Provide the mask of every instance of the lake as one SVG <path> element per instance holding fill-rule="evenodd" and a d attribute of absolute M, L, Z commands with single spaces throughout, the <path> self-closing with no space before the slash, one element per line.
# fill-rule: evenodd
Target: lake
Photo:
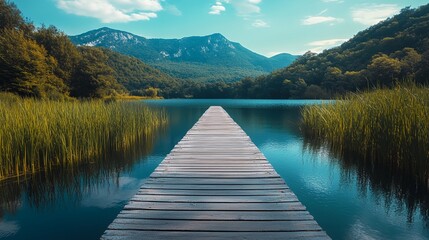
<path fill-rule="evenodd" d="M 18 182 L 14 180 L 0 183 L 0 239 L 98 239 L 104 231 L 131 197 L 135 194 L 144 181 L 210 105 L 221 105 L 251 138 L 325 231 L 334 239 L 428 239 L 429 196 L 427 189 L 416 191 L 417 187 L 410 183 L 414 179 L 392 179 L 383 173 L 383 169 L 365 169 L 356 162 L 351 162 L 337 157 L 322 146 L 312 146 L 311 142 L 303 138 L 299 130 L 300 108 L 308 104 L 320 104 L 322 101 L 294 100 L 155 100 L 141 102 L 151 107 L 164 109 L 169 117 L 169 124 L 152 136 L 146 138 L 144 146 L 140 146 L 131 152 L 114 155 L 104 162 L 51 173 L 40 173 Z"/>

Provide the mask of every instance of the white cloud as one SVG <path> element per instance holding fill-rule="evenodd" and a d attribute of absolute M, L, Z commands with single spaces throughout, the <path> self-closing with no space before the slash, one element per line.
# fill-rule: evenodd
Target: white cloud
<path fill-rule="evenodd" d="M 399 13 L 400 9 L 397 4 L 367 4 L 352 10 L 352 17 L 354 21 L 368 26 L 376 24 L 383 20 L 396 14 Z"/>
<path fill-rule="evenodd" d="M 337 46 L 347 41 L 349 39 L 329 39 L 327 40 L 323 40 L 311 42 L 308 45 L 312 47 L 313 47 L 310 51 L 318 53 L 322 52 L 323 50 Z"/>
<path fill-rule="evenodd" d="M 209 14 L 216 15 L 220 15 L 221 13 L 222 12 L 226 10 L 227 9 L 223 6 L 222 2 L 216 2 L 215 5 L 213 5 L 211 6 Z"/>
<path fill-rule="evenodd" d="M 163 8 L 160 3 L 161 0 L 94 0 L 90 1 L 82 0 L 57 0 L 57 7 L 68 13 L 83 16 L 96 18 L 105 23 L 118 22 L 126 22 L 146 20 L 157 17 L 156 12 L 163 10 Z"/>
<path fill-rule="evenodd" d="M 237 11 L 238 14 L 243 16 L 247 16 L 251 14 L 256 14 L 260 13 L 261 10 L 259 6 L 257 5 L 259 4 L 263 1 L 261 0 L 230 0 L 231 4 L 234 6 Z"/>
<path fill-rule="evenodd" d="M 332 25 L 336 24 L 334 23 L 342 22 L 343 20 L 343 19 L 330 16 L 321 16 L 329 11 L 327 10 L 329 9 L 325 9 L 323 10 L 315 16 L 308 16 L 301 21 L 301 24 L 304 25 L 312 25 L 325 23 L 329 23 Z"/>
<path fill-rule="evenodd" d="M 318 15 L 322 15 L 328 11 L 328 9 L 325 9 L 321 11 Z"/>
<path fill-rule="evenodd" d="M 210 8 L 209 14 L 215 15 L 219 15 L 226 10 L 228 4 L 234 7 L 237 15 L 241 17 L 246 21 L 251 21 L 252 23 L 251 25 L 256 28 L 260 28 L 269 27 L 269 26 L 264 20 L 258 19 L 261 15 L 261 9 L 259 5 L 263 0 L 217 0 Z"/>
<path fill-rule="evenodd" d="M 256 19 L 258 20 L 255 20 L 252 24 L 253 27 L 260 28 L 265 28 L 269 27 L 269 24 L 264 21 L 260 19 Z"/>
<path fill-rule="evenodd" d="M 165 6 L 165 10 L 171 14 L 177 16 L 182 16 L 182 12 L 174 5 L 166 4 Z"/>
<path fill-rule="evenodd" d="M 331 23 L 340 22 L 343 20 L 338 18 L 327 16 L 308 16 L 308 17 L 302 20 L 302 25 L 312 25 L 324 23 Z"/>

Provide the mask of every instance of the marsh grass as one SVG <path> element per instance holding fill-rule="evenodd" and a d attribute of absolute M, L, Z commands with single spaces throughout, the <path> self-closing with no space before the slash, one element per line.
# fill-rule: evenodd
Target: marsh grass
<path fill-rule="evenodd" d="M 166 121 L 166 117 L 162 113 L 151 110 L 139 103 L 115 101 L 107 103 L 103 101 L 54 101 L 27 99 L 22 99 L 9 94 L 0 94 L 0 180 L 11 177 L 21 176 L 25 174 L 51 170 L 58 166 L 73 168 L 76 164 L 91 163 L 105 159 L 107 154 L 128 149 L 135 144 L 146 144 L 141 140 Z"/>
<path fill-rule="evenodd" d="M 326 146 L 339 157 L 348 158 L 352 157 L 372 166 L 381 166 L 384 172 L 405 176 L 412 175 L 423 185 L 428 186 L 429 154 L 429 89 L 412 85 L 399 87 L 392 89 L 382 89 L 369 92 L 348 95 L 334 103 L 317 106 L 310 106 L 303 108 L 302 113 L 303 118 L 301 127 L 306 141 Z"/>

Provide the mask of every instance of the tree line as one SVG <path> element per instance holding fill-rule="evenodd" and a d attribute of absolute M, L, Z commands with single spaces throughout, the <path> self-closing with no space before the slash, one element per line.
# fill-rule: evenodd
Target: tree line
<path fill-rule="evenodd" d="M 427 85 L 429 81 L 429 4 L 416 9 L 404 8 L 399 14 L 361 32 L 341 46 L 327 50 L 319 54 L 307 52 L 291 65 L 267 75 L 254 78 L 246 78 L 236 83 L 213 83 L 198 87 L 194 92 L 198 94 L 201 88 L 203 95 L 236 98 L 278 98 L 282 99 L 297 98 L 329 98 L 348 93 L 377 88 L 388 88 L 404 82 L 414 82 L 420 85 Z"/>
<path fill-rule="evenodd" d="M 84 98 L 96 98 L 124 93 L 126 89 L 117 82 L 114 76 L 114 70 L 106 64 L 108 56 L 100 49 L 88 47 L 76 47 L 65 34 L 53 26 L 36 28 L 32 23 L 24 19 L 15 4 L 4 0 L 0 0 L 0 90 L 14 93 L 26 97 L 58 99 L 71 97 Z"/>

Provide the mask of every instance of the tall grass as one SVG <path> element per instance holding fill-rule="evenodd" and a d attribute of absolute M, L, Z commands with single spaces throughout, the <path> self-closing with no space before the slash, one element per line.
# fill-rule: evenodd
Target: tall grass
<path fill-rule="evenodd" d="M 165 116 L 161 113 L 152 111 L 140 104 L 129 102 L 116 102 L 106 103 L 102 101 L 73 102 L 69 101 L 62 102 L 28 99 L 22 99 L 6 94 L 0 94 L 0 180 L 10 177 L 52 169 L 58 165 L 72 167 L 77 164 L 101 161 L 111 152 L 124 150 L 139 142 L 147 135 L 166 121 Z"/>
<path fill-rule="evenodd" d="M 364 161 L 371 165 L 383 166 L 385 172 L 413 174 L 416 178 L 427 186 L 429 166 L 429 89 L 415 86 L 406 87 L 397 87 L 393 89 L 382 89 L 364 93 L 352 94 L 331 104 L 305 107 L 302 111 L 303 118 L 302 127 L 305 138 L 327 145 L 334 152 L 339 155 L 348 157 L 352 156 L 360 161 Z"/>

